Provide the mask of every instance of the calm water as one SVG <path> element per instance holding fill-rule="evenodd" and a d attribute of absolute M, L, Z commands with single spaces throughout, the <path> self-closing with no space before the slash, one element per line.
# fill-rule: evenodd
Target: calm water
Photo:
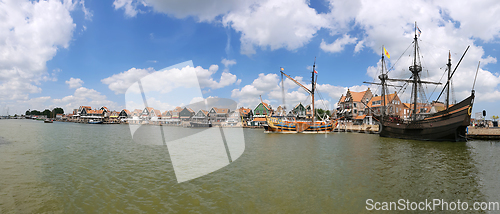
<path fill-rule="evenodd" d="M 145 213 L 149 212 L 174 213 L 196 212 L 251 213 L 354 213 L 365 212 L 366 200 L 383 201 L 395 201 L 405 199 L 418 202 L 427 199 L 443 199 L 447 201 L 500 201 L 500 142 L 474 141 L 460 143 L 424 142 L 381 138 L 372 134 L 339 133 L 326 135 L 300 134 L 264 134 L 262 130 L 245 129 L 246 148 L 242 156 L 231 164 L 210 174 L 182 183 L 177 183 L 167 147 L 137 144 L 131 139 L 128 125 L 91 125 L 68 123 L 45 124 L 41 121 L 23 120 L 0 120 L 0 213 Z M 165 127 L 167 131 L 182 132 L 189 129 L 173 127 Z"/>

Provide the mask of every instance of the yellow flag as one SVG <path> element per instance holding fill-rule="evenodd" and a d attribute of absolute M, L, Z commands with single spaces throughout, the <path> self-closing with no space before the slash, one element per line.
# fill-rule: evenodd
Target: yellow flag
<path fill-rule="evenodd" d="M 279 69 L 282 71 L 284 71 L 284 68 L 282 67 Z"/>
<path fill-rule="evenodd" d="M 390 54 L 388 52 L 385 48 L 386 47 L 383 47 L 385 55 L 388 57 L 386 58 L 390 58 Z"/>

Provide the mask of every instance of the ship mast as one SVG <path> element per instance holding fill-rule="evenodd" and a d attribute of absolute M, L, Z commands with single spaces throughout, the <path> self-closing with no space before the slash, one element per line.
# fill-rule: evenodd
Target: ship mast
<path fill-rule="evenodd" d="M 418 45 L 417 32 L 417 26 L 415 21 L 415 27 L 414 34 L 415 32 L 414 41 L 414 58 L 413 65 L 409 68 L 413 75 L 413 85 L 412 89 L 413 95 L 413 105 L 412 117 L 414 121 L 416 120 L 417 112 L 417 98 L 418 92 L 419 74 L 422 70 L 422 67 L 419 65 L 417 65 L 417 49 Z"/>
<path fill-rule="evenodd" d="M 449 52 L 449 57 L 447 67 L 448 65 L 448 71 L 447 88 L 446 105 L 446 110 L 448 110 L 449 106 L 449 97 L 450 87 L 451 75 L 450 77 L 451 73 L 451 52 Z"/>
<path fill-rule="evenodd" d="M 382 46 L 381 66 L 381 75 L 378 76 L 381 82 L 380 83 L 368 82 L 362 82 L 365 83 L 370 84 L 381 85 L 381 93 L 382 111 L 381 118 L 383 122 L 386 112 L 386 105 L 387 105 L 385 97 L 387 93 L 387 86 L 402 87 L 400 86 L 393 85 L 389 85 L 385 82 L 389 80 L 393 81 L 396 79 L 389 79 L 387 73 L 388 72 L 384 73 L 385 67 L 384 50 L 384 46 Z"/>
<path fill-rule="evenodd" d="M 381 82 L 382 91 L 381 92 L 381 99 L 383 99 L 382 114 L 382 120 L 383 122 L 386 112 L 386 97 L 385 99 L 386 93 L 385 94 L 386 90 L 387 87 L 385 82 L 388 77 L 388 75 L 386 74 L 384 74 L 384 67 L 385 63 L 384 56 L 384 47 L 382 47 L 382 60 L 381 67 L 382 69 L 381 74 L 379 77 L 379 78 Z"/>
<path fill-rule="evenodd" d="M 315 63 L 314 61 L 313 68 L 311 79 L 312 86 L 311 89 L 309 89 L 282 71 L 285 70 L 281 68 L 280 70 L 281 74 L 288 78 L 298 85 L 302 87 L 305 91 L 311 94 L 312 98 L 312 121 L 314 124 L 315 118 L 314 94 L 315 90 Z"/>
<path fill-rule="evenodd" d="M 314 125 L 315 117 L 315 108 L 314 104 L 315 96 L 314 98 L 315 86 L 315 78 L 314 80 L 315 72 L 315 65 L 316 57 L 313 65 L 312 78 L 311 82 L 312 84 L 311 90 L 312 100 L 312 107 L 311 111 L 312 115 L 312 122 Z"/>

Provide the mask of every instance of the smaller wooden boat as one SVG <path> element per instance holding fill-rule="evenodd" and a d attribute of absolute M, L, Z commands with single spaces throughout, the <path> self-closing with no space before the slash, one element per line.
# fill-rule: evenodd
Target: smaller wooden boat
<path fill-rule="evenodd" d="M 44 122 L 45 123 L 53 123 L 53 120 L 49 119 L 45 119 Z"/>
<path fill-rule="evenodd" d="M 316 80 L 315 75 L 317 72 L 315 69 L 315 62 L 312 67 L 313 69 L 311 73 L 311 83 L 312 81 L 311 90 L 290 76 L 283 72 L 284 68 L 280 68 L 281 77 L 282 77 L 281 84 L 283 92 L 283 98 L 284 96 L 284 80 L 283 76 L 287 77 L 311 95 L 311 101 L 312 107 L 310 120 L 298 120 L 294 118 L 289 118 L 282 116 L 270 116 L 266 115 L 266 121 L 267 125 L 264 125 L 265 133 L 328 133 L 333 132 L 338 125 L 338 119 L 334 120 L 326 119 L 322 119 L 320 120 L 316 118 L 315 106 L 315 102 Z"/>

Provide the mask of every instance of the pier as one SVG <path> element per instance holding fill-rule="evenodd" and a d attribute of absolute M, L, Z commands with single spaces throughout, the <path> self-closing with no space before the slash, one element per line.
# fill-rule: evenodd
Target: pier
<path fill-rule="evenodd" d="M 492 127 L 486 128 L 480 128 L 468 126 L 467 138 L 476 139 L 488 140 L 491 139 L 500 139 L 500 128 L 497 127 L 493 128 Z"/>

